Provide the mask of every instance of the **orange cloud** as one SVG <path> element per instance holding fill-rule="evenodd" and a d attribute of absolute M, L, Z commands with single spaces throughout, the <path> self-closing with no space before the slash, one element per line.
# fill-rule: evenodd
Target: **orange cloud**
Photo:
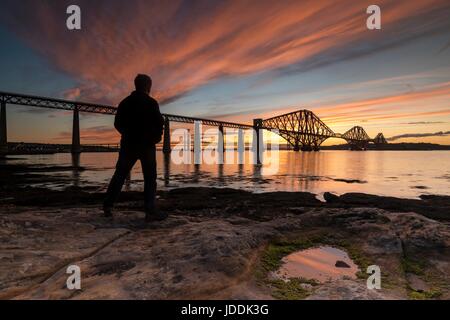
<path fill-rule="evenodd" d="M 383 123 L 398 119 L 415 119 L 422 120 L 432 117 L 446 117 L 450 116 L 450 106 L 448 103 L 450 96 L 450 82 L 444 82 L 431 85 L 425 86 L 420 90 L 402 93 L 374 97 L 342 103 L 308 106 L 307 109 L 311 110 L 333 130 L 338 133 L 342 133 L 346 130 L 356 125 L 366 126 L 365 123 L 375 123 L 380 127 L 371 129 L 375 130 L 370 134 L 374 134 L 385 129 Z M 253 117 L 266 118 L 291 112 L 297 110 L 306 108 L 304 106 L 291 106 L 285 108 L 277 109 L 276 115 L 272 110 L 262 112 L 255 116 L 252 110 L 245 111 L 241 111 L 234 115 L 230 115 L 221 117 L 222 120 L 232 121 L 244 123 L 250 123 L 249 118 Z M 445 124 L 445 122 L 437 122 L 440 124 Z"/>
<path fill-rule="evenodd" d="M 6 0 L 1 4 L 6 8 L 0 14 L 1 20 L 14 30 L 58 68 L 80 80 L 79 93 L 81 99 L 114 103 L 131 90 L 131 81 L 136 73 L 146 72 L 154 77 L 157 98 L 169 101 L 215 79 L 225 76 L 238 76 L 282 68 L 301 71 L 385 48 L 443 28 L 448 25 L 448 11 L 450 4 L 445 0 L 421 1 L 402 0 L 398 1 L 381 0 L 376 3 L 383 9 L 383 33 L 368 32 L 365 26 L 365 10 L 371 2 L 344 0 L 337 1 L 259 0 L 211 1 L 149 1 L 145 0 L 125 1 L 99 1 L 78 0 L 83 16 L 82 31 L 70 33 L 65 27 L 65 22 L 62 15 L 69 1 L 19 1 Z M 424 17 L 428 17 L 427 23 L 417 23 Z"/>
<path fill-rule="evenodd" d="M 120 137 L 114 128 L 107 126 L 96 126 L 94 127 L 86 128 L 81 130 L 80 134 L 81 138 L 83 144 L 97 144 L 112 143 L 116 143 L 120 141 Z M 65 132 L 61 132 L 58 136 L 54 138 L 54 142 L 65 143 L 70 143 L 72 136 L 72 132 L 66 131 Z"/>
<path fill-rule="evenodd" d="M 347 110 L 363 109 L 360 111 L 368 111 L 362 108 L 373 106 L 387 105 L 395 103 L 396 104 L 426 99 L 441 96 L 445 97 L 450 96 L 450 81 L 445 83 L 440 83 L 436 85 L 425 87 L 421 90 L 386 96 L 368 99 L 345 103 L 319 107 L 320 112 L 336 114 L 336 111 L 340 113 Z"/>

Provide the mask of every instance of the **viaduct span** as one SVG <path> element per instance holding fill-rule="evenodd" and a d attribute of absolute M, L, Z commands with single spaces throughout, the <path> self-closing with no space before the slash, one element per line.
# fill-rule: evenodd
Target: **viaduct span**
<path fill-rule="evenodd" d="M 296 151 L 318 151 L 322 143 L 329 138 L 340 138 L 346 140 L 352 150 L 365 150 L 370 142 L 378 145 L 388 143 L 381 132 L 375 138 L 371 139 L 362 127 L 356 126 L 342 134 L 335 133 L 310 110 L 299 110 L 297 111 L 267 119 L 254 119 L 253 124 L 245 124 L 169 114 L 162 114 L 165 120 L 163 144 L 163 151 L 168 154 L 171 150 L 170 133 L 170 123 L 175 122 L 200 124 L 218 127 L 221 133 L 219 143 L 223 143 L 224 127 L 239 129 L 238 140 L 238 145 L 243 144 L 243 137 L 242 130 L 249 129 L 256 129 L 256 145 L 259 149 L 262 130 L 277 130 L 279 135 L 285 139 Z M 72 153 L 81 153 L 79 117 L 79 112 L 115 115 L 117 110 L 115 107 L 100 104 L 88 103 L 13 93 L 0 92 L 0 154 L 6 154 L 8 150 L 6 112 L 6 104 L 73 111 Z M 200 139 L 193 139 L 199 142 Z"/>

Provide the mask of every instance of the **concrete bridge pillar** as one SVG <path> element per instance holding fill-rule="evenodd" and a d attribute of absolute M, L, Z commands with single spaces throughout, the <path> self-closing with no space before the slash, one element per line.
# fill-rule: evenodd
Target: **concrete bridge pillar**
<path fill-rule="evenodd" d="M 202 141 L 201 134 L 202 136 L 201 125 L 201 121 L 195 121 L 194 124 L 194 164 L 198 165 L 202 163 Z"/>
<path fill-rule="evenodd" d="M 170 127 L 170 120 L 167 118 L 165 118 L 164 127 L 163 146 L 163 153 L 166 154 L 170 154 L 171 152 L 171 146 Z"/>
<path fill-rule="evenodd" d="M 262 142 L 263 144 L 262 137 L 262 128 L 263 120 L 261 119 L 254 119 L 253 124 L 254 122 L 253 129 L 254 127 L 253 144 L 253 150 L 255 157 L 255 161 L 257 165 L 261 164 L 263 148 Z"/>
<path fill-rule="evenodd" d="M 79 116 L 79 112 L 77 108 L 75 109 L 74 110 L 73 119 L 73 123 L 72 142 L 72 146 L 71 150 L 72 154 L 77 154 L 81 153 L 80 134 Z"/>
<path fill-rule="evenodd" d="M 223 125 L 220 125 L 218 129 L 218 144 L 217 148 L 218 154 L 218 164 L 223 164 L 224 162 L 225 145 L 224 142 L 224 129 Z"/>
<path fill-rule="evenodd" d="M 238 131 L 238 163 L 239 165 L 244 164 L 245 147 L 244 136 L 244 132 L 242 128 L 239 128 Z"/>
<path fill-rule="evenodd" d="M 183 147 L 182 145 L 183 163 L 186 164 L 190 164 L 192 163 L 192 159 L 191 155 L 192 147 L 190 130 L 188 129 L 183 131 Z"/>
<path fill-rule="evenodd" d="M 5 154 L 7 154 L 8 150 L 7 139 L 7 129 L 6 108 L 6 103 L 5 101 L 1 101 L 0 120 L 0 155 Z"/>

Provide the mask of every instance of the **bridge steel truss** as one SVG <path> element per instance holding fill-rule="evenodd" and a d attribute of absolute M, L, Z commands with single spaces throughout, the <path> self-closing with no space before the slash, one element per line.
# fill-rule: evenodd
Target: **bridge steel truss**
<path fill-rule="evenodd" d="M 370 141 L 378 145 L 388 143 L 381 132 L 373 140 L 369 137 L 362 127 L 356 126 L 343 134 L 335 133 L 317 116 L 309 110 L 299 110 L 267 119 L 254 119 L 253 125 L 200 118 L 168 114 L 163 114 L 165 121 L 164 130 L 163 151 L 168 154 L 171 150 L 170 143 L 170 122 L 191 123 L 201 123 L 208 126 L 214 126 L 219 128 L 219 132 L 223 133 L 223 127 L 238 129 L 253 129 L 257 132 L 256 136 L 258 140 L 256 144 L 258 157 L 260 152 L 260 130 L 273 130 L 286 140 L 296 151 L 301 150 L 306 151 L 319 150 L 320 145 L 328 138 L 341 138 L 346 140 L 353 150 L 365 150 Z M 0 92 L 0 154 L 7 153 L 6 104 L 73 111 L 72 153 L 81 153 L 79 121 L 79 112 L 115 115 L 118 108 L 106 105 L 27 95 L 12 93 Z"/>
<path fill-rule="evenodd" d="M 378 133 L 378 135 L 373 139 L 373 143 L 376 145 L 381 145 L 386 144 L 388 143 L 386 139 L 383 134 L 384 133 Z"/>
<path fill-rule="evenodd" d="M 331 137 L 336 137 L 335 133 L 322 121 L 312 112 L 308 110 L 300 110 L 279 116 L 263 120 L 263 128 L 270 130 L 278 130 L 280 135 L 290 144 L 292 145 L 295 151 L 303 150 L 304 151 L 318 150 L 323 141 Z"/>
<path fill-rule="evenodd" d="M 341 137 L 346 140 L 353 150 L 363 150 L 367 149 L 367 147 L 371 139 L 362 127 L 358 126 L 355 126 L 343 134 Z"/>
<path fill-rule="evenodd" d="M 335 133 L 318 117 L 312 112 L 308 110 L 299 110 L 293 112 L 263 120 L 261 125 L 264 129 L 271 130 L 278 130 L 280 135 L 292 146 L 294 150 L 313 151 L 319 150 L 321 144 L 328 138 L 336 138 L 345 139 L 352 150 L 366 150 L 371 141 L 376 145 L 382 145 L 388 143 L 381 132 L 372 140 L 361 126 L 355 126 L 343 134 Z"/>

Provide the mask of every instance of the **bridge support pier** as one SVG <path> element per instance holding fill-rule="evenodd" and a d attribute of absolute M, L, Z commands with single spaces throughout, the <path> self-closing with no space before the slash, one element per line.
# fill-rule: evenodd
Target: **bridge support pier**
<path fill-rule="evenodd" d="M 303 145 L 301 148 L 301 150 L 305 152 L 305 151 L 308 152 L 313 151 L 313 150 L 312 146 L 308 145 Z"/>
<path fill-rule="evenodd" d="M 202 146 L 201 127 L 201 122 L 199 121 L 195 121 L 194 124 L 194 165 L 198 165 L 202 163 Z"/>
<path fill-rule="evenodd" d="M 79 115 L 79 111 L 76 107 L 76 109 L 74 109 L 73 119 L 73 123 L 72 142 L 71 153 L 73 154 L 77 154 L 81 153 L 80 134 Z"/>
<path fill-rule="evenodd" d="M 261 164 L 263 148 L 262 143 L 262 136 L 261 138 L 263 120 L 261 119 L 254 119 L 253 124 L 254 122 L 253 129 L 254 127 L 253 142 L 253 150 L 255 157 L 255 162 L 258 166 L 259 165 Z"/>
<path fill-rule="evenodd" d="M 220 125 L 218 128 L 218 144 L 217 148 L 218 154 L 218 164 L 223 164 L 224 162 L 225 145 L 224 142 L 224 129 L 223 125 Z"/>
<path fill-rule="evenodd" d="M 7 154 L 8 150 L 7 139 L 7 129 L 6 108 L 6 103 L 5 101 L 1 101 L 0 120 L 0 155 L 3 155 Z"/>
<path fill-rule="evenodd" d="M 238 131 L 238 148 L 237 146 L 238 152 L 238 164 L 240 165 L 244 164 L 245 147 L 244 136 L 244 132 L 242 128 L 239 128 Z"/>
<path fill-rule="evenodd" d="M 166 154 L 170 154 L 171 152 L 171 146 L 170 127 L 170 120 L 167 118 L 165 118 L 164 127 L 163 146 L 163 153 Z"/>

